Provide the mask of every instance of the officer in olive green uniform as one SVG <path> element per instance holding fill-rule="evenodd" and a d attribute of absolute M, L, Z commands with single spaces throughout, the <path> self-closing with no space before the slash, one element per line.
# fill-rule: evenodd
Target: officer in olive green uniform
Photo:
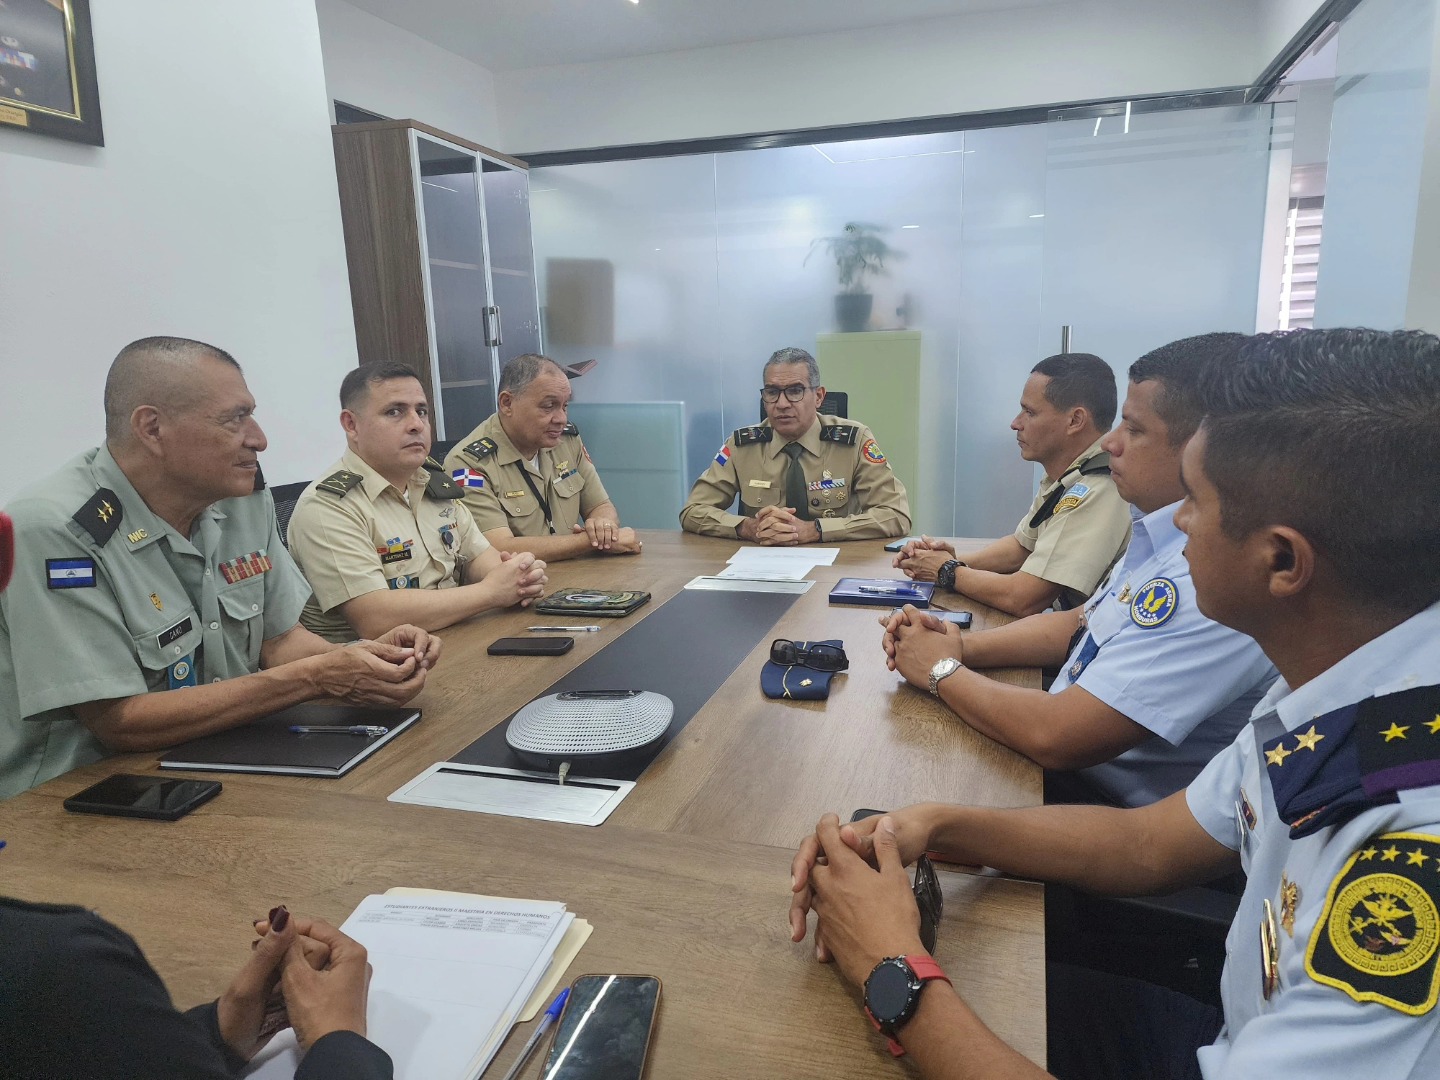
<path fill-rule="evenodd" d="M 574 424 L 569 425 L 555 448 L 541 447 L 534 464 L 523 459 L 503 429 L 499 412 L 491 415 L 446 457 L 445 466 L 465 489 L 465 502 L 482 533 L 505 527 L 516 536 L 570 535 L 574 526 L 582 522 L 594 508 L 610 501 Z"/>
<path fill-rule="evenodd" d="M 357 636 L 339 609 L 347 600 L 382 589 L 441 589 L 460 585 L 464 566 L 491 547 L 464 504 L 465 491 L 431 458 L 411 476 L 403 495 L 352 450 L 343 456 L 329 475 L 306 488 L 297 502 L 288 530 L 289 548 L 314 590 L 300 621 L 313 632 L 333 642 L 351 641 Z"/>
<path fill-rule="evenodd" d="M 768 422 L 735 431 L 694 486 L 679 518 L 685 531 L 734 539 L 742 522 L 767 506 L 793 506 L 797 517 L 815 523 L 822 542 L 902 536 L 911 528 L 907 494 L 866 425 L 820 413 L 812 426 L 792 444 L 801 448 L 796 458 L 805 473 L 803 491 L 790 481 L 791 444 L 779 438 Z M 739 514 L 728 511 L 738 494 Z"/>
<path fill-rule="evenodd" d="M 14 581 L 0 601 L 0 799 L 109 754 L 76 715 L 71 706 L 230 679 L 258 671 L 262 642 L 293 629 L 310 590 L 278 537 L 272 497 L 266 491 L 216 502 L 198 515 L 188 540 L 151 511 L 104 445 L 70 461 L 58 473 L 23 494 L 8 509 L 21 539 Z"/>
<path fill-rule="evenodd" d="M 1130 537 L 1131 509 L 1120 495 L 1109 473 L 1109 455 L 1102 451 L 1098 440 L 1072 462 L 1058 480 L 1046 480 L 1013 535 L 1029 553 L 1019 571 L 1061 586 L 1061 606 L 1068 609 L 1084 603 L 1125 550 Z"/>

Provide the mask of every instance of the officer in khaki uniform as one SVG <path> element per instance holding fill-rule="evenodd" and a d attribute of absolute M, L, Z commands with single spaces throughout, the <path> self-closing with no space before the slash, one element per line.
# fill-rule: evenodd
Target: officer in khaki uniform
<path fill-rule="evenodd" d="M 642 549 L 633 529 L 621 527 L 614 507 L 567 412 L 571 394 L 569 377 L 551 358 L 528 353 L 508 361 L 499 381 L 496 412 L 461 440 L 446 458 L 445 466 L 465 492 L 467 505 L 486 538 L 500 550 L 526 551 L 550 561 L 592 554 L 634 554 Z"/>
<path fill-rule="evenodd" d="M 441 589 L 460 585 L 464 565 L 491 548 L 464 505 L 464 493 L 432 458 L 412 474 L 402 494 L 354 451 L 347 451 L 326 477 L 306 488 L 298 501 L 287 533 L 291 552 L 314 591 L 301 614 L 302 625 L 330 641 L 347 642 L 357 636 L 339 609 L 348 600 L 381 589 Z"/>
<path fill-rule="evenodd" d="M 764 544 L 788 544 L 902 536 L 910 527 L 908 500 L 903 486 L 865 424 L 818 413 L 824 394 L 815 360 L 803 350 L 791 348 L 777 351 L 764 367 L 766 423 L 737 430 L 727 440 L 706 472 L 697 480 L 679 517 L 684 530 L 705 535 L 751 539 Z M 738 494 L 739 514 L 728 511 Z"/>
<path fill-rule="evenodd" d="M 330 473 L 306 489 L 297 502 L 287 534 L 291 551 L 315 591 L 301 618 L 306 626 L 332 642 L 373 636 L 392 623 L 407 620 L 434 630 L 488 609 L 527 602 L 543 590 L 545 564 L 530 554 L 503 556 L 492 548 L 465 505 L 465 490 L 429 455 L 431 433 L 427 398 L 413 370 L 403 365 L 369 364 L 353 369 L 342 382 L 340 420 L 349 448 Z"/>

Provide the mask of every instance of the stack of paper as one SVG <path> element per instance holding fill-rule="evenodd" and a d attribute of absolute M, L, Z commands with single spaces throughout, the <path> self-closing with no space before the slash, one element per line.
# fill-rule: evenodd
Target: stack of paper
<path fill-rule="evenodd" d="M 559 963 L 562 950 L 573 957 L 589 928 L 570 949 L 561 950 L 576 919 L 559 903 L 401 889 L 393 894 L 367 896 L 340 929 L 366 947 L 373 970 L 367 1013 L 368 1037 L 393 1057 L 396 1080 L 475 1080 L 484 1071 L 513 1025 L 525 1015 L 533 997 L 542 999 L 569 963 Z M 263 1080 L 290 1080 L 300 1060 L 293 1033 L 285 1032 L 258 1057 L 247 1075 Z"/>

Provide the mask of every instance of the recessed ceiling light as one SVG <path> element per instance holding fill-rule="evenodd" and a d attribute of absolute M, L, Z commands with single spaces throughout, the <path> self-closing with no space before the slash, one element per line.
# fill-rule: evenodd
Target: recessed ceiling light
<path fill-rule="evenodd" d="M 900 227 L 903 229 L 918 229 L 920 226 L 917 224 L 907 224 Z"/>
<path fill-rule="evenodd" d="M 1030 214 L 1028 218 L 1035 219 L 1041 219 L 1045 217 L 1045 213 Z"/>

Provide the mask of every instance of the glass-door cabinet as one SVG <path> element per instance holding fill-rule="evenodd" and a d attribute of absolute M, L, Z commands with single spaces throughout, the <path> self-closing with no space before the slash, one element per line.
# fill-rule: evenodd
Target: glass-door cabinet
<path fill-rule="evenodd" d="M 528 178 L 525 163 L 410 120 L 336 125 L 334 141 L 360 362 L 405 362 L 417 370 L 430 399 L 436 439 L 457 441 L 494 411 L 499 369 L 510 357 L 542 349 L 529 213 Z"/>

